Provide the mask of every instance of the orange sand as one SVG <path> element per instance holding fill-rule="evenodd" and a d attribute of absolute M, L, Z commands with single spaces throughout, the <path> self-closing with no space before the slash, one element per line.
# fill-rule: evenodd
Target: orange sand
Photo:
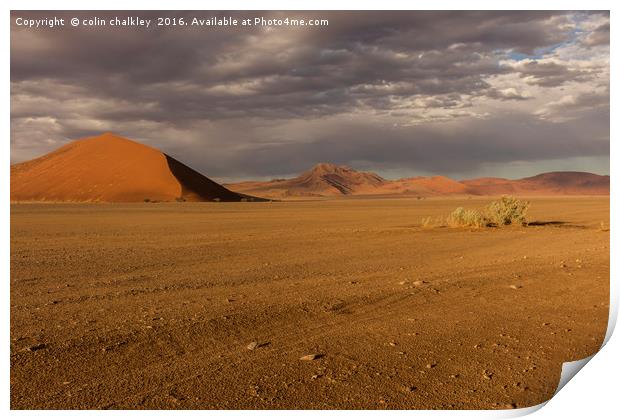
<path fill-rule="evenodd" d="M 133 202 L 186 200 L 191 201 L 238 201 L 251 198 L 230 191 L 154 148 L 112 134 L 108 133 L 99 136 L 78 140 L 68 144 L 55 151 L 36 159 L 11 166 L 11 201 Z"/>

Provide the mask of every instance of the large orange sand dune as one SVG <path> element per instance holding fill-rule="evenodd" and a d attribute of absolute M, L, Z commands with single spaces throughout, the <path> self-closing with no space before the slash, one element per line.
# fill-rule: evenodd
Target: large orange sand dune
<path fill-rule="evenodd" d="M 102 135 L 78 140 L 68 144 L 55 151 L 36 159 L 11 166 L 11 201 L 24 201 L 127 202 L 184 200 L 191 201 L 231 201 L 252 200 L 256 198 L 232 192 L 160 151 L 154 148 L 106 132 Z"/>

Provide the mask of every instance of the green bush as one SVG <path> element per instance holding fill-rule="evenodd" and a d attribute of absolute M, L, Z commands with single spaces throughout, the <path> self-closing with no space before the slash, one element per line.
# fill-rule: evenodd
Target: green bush
<path fill-rule="evenodd" d="M 497 226 L 501 226 L 517 224 L 523 225 L 527 224 L 526 214 L 530 204 L 529 202 L 523 201 L 511 196 L 504 196 L 498 201 L 492 202 L 487 208 L 487 216 L 490 221 Z"/>

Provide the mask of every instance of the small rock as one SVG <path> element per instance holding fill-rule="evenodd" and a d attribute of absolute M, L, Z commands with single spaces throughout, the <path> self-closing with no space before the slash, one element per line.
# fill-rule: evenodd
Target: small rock
<path fill-rule="evenodd" d="M 522 286 L 520 285 L 513 285 L 515 284 L 508 286 L 512 289 L 516 290 L 522 288 Z"/>
<path fill-rule="evenodd" d="M 402 389 L 405 392 L 415 392 L 417 389 L 417 387 L 413 386 L 403 386 Z"/>
<path fill-rule="evenodd" d="M 408 283 L 407 281 L 401 281 L 397 284 L 402 285 L 404 285 Z"/>
<path fill-rule="evenodd" d="M 397 343 L 393 342 L 390 342 L 389 345 L 393 347 L 397 346 Z"/>
<path fill-rule="evenodd" d="M 28 347 L 27 346 L 27 350 L 35 352 L 34 351 L 40 350 L 46 348 L 46 344 L 42 343 L 38 344 L 32 345 Z"/>
<path fill-rule="evenodd" d="M 419 281 L 414 281 L 412 284 L 415 286 L 422 286 L 422 285 L 427 283 L 426 281 L 418 280 Z"/>
<path fill-rule="evenodd" d="M 259 347 L 258 343 L 256 342 L 251 342 L 245 347 L 249 350 L 254 350 Z"/>
<path fill-rule="evenodd" d="M 318 354 L 309 354 L 301 357 L 299 360 L 304 361 L 310 361 L 319 359 L 324 355 Z"/>
<path fill-rule="evenodd" d="M 436 367 L 437 363 L 435 362 L 433 362 L 426 365 L 427 370 L 428 369 L 431 369 L 435 367 Z"/>

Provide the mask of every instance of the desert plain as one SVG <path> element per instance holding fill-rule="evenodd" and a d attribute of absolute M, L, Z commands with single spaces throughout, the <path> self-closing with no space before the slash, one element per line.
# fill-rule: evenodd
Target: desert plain
<path fill-rule="evenodd" d="M 480 228 L 422 227 L 422 218 L 447 216 L 455 207 L 482 208 L 492 198 L 338 198 L 276 202 L 85 204 L 11 204 L 11 408 L 16 409 L 483 409 L 522 408 L 549 400 L 558 385 L 562 363 L 592 355 L 601 345 L 607 327 L 609 296 L 609 196 L 575 197 L 532 197 L 528 227 Z"/>

